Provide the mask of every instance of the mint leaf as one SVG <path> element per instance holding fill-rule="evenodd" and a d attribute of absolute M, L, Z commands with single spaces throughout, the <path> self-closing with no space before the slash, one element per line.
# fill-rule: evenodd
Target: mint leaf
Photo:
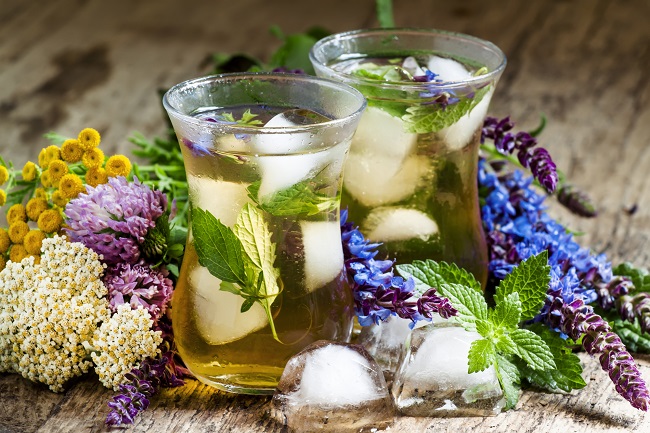
<path fill-rule="evenodd" d="M 506 401 L 505 409 L 507 410 L 515 407 L 519 398 L 520 389 L 519 385 L 520 381 L 520 373 L 516 366 L 506 358 L 500 355 L 497 355 L 496 360 L 496 366 L 497 376 L 500 382 Z"/>
<path fill-rule="evenodd" d="M 496 339 L 495 346 L 498 352 L 505 355 L 513 355 L 517 353 L 517 346 L 510 336 L 506 333 L 502 333 L 495 338 Z"/>
<path fill-rule="evenodd" d="M 487 304 L 482 294 L 471 288 L 458 284 L 443 284 L 437 288 L 439 293 L 443 296 L 449 299 L 452 305 L 458 312 L 457 319 L 464 328 L 469 331 L 476 331 L 476 322 L 479 320 L 487 321 L 488 316 L 487 309 Z"/>
<path fill-rule="evenodd" d="M 222 281 L 220 285 L 220 290 L 223 291 L 229 292 L 239 296 L 241 293 L 240 287 L 236 284 L 230 283 L 232 282 Z"/>
<path fill-rule="evenodd" d="M 523 364 L 519 365 L 519 369 L 523 377 L 532 384 L 543 389 L 554 392 L 559 390 L 569 392 L 574 389 L 580 389 L 587 385 L 581 375 L 583 370 L 579 358 L 567 347 L 567 343 L 572 341 L 562 339 L 559 334 L 540 324 L 536 324 L 530 328 L 545 341 L 549 348 L 554 360 L 555 368 L 543 371 L 534 370 Z"/>
<path fill-rule="evenodd" d="M 533 332 L 526 329 L 517 329 L 508 333 L 510 337 L 517 347 L 517 355 L 525 361 L 528 367 L 534 370 L 547 370 L 554 369 L 556 366 L 549 348 L 542 338 Z"/>
<path fill-rule="evenodd" d="M 494 326 L 499 328 L 516 329 L 520 320 L 522 308 L 518 293 L 514 292 L 506 296 L 501 302 L 497 303 L 495 309 L 490 311 L 489 319 Z"/>
<path fill-rule="evenodd" d="M 496 358 L 496 350 L 491 340 L 487 339 L 479 339 L 481 340 L 476 340 L 471 344 L 468 355 L 468 373 L 480 372 L 486 369 L 493 364 Z"/>
<path fill-rule="evenodd" d="M 467 97 L 463 97 L 457 102 L 443 107 L 435 103 L 424 105 L 411 106 L 406 109 L 407 113 L 402 116 L 407 132 L 416 133 L 430 133 L 439 131 L 457 122 L 477 105 L 491 87 L 487 86 L 477 90 L 472 98 Z"/>
<path fill-rule="evenodd" d="M 625 262 L 620 264 L 613 269 L 613 274 L 619 276 L 625 276 L 629 277 L 634 285 L 636 292 L 650 292 L 650 275 L 646 269 L 641 268 L 637 268 L 629 262 Z"/>
<path fill-rule="evenodd" d="M 445 283 L 453 283 L 458 284 L 472 288 L 478 292 L 483 292 L 480 284 L 471 273 L 463 269 L 452 263 L 438 262 L 431 260 L 421 261 L 417 260 L 409 264 L 396 265 L 396 268 L 402 277 L 412 276 L 416 284 L 415 291 L 420 295 L 432 287 L 436 288 Z"/>
<path fill-rule="evenodd" d="M 328 195 L 318 193 L 312 190 L 310 181 L 302 181 L 288 188 L 275 193 L 260 203 L 258 196 L 261 181 L 256 181 L 247 188 L 249 197 L 263 210 L 275 216 L 293 216 L 306 217 L 337 209 L 339 198 L 332 198 Z"/>
<path fill-rule="evenodd" d="M 486 337 L 491 336 L 494 332 L 494 325 L 488 320 L 476 320 L 475 325 L 476 323 L 476 332 L 480 334 L 481 336 Z"/>
<path fill-rule="evenodd" d="M 534 256 L 533 256 L 522 262 L 500 283 L 496 290 L 495 300 L 497 304 L 503 301 L 504 298 L 510 294 L 515 292 L 519 293 L 522 309 L 520 320 L 525 321 L 534 318 L 539 312 L 545 299 L 550 279 L 550 267 L 548 264 L 548 252 L 544 251 Z"/>
<path fill-rule="evenodd" d="M 242 244 L 233 231 L 222 223 L 210 213 L 196 207 L 192 212 L 192 228 L 195 247 L 200 264 L 208 269 L 212 275 L 224 281 L 234 283 L 242 283 L 246 281 L 244 262 L 242 255 Z"/>

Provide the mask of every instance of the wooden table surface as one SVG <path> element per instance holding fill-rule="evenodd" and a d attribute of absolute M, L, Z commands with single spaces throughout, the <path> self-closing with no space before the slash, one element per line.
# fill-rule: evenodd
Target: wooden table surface
<path fill-rule="evenodd" d="M 264 58 L 279 45 L 267 30 L 276 23 L 287 33 L 300 32 L 315 24 L 337 31 L 376 26 L 372 0 L 291 1 L 287 0 L 147 1 L 114 0 L 110 1 L 64 0 L 47 2 L 0 0 L 0 154 L 21 165 L 46 144 L 41 134 L 51 131 L 73 136 L 84 127 L 94 127 L 102 133 L 104 150 L 130 153 L 129 136 L 136 130 L 150 137 L 165 131 L 157 90 L 208 72 L 205 57 L 214 52 L 247 52 Z M 511 115 L 521 129 L 534 128 L 542 112 L 548 116 L 548 127 L 540 139 L 572 182 L 589 191 L 601 214 L 596 220 L 580 220 L 552 205 L 552 213 L 575 230 L 584 232 L 580 242 L 607 253 L 614 261 L 628 260 L 638 265 L 650 265 L 648 242 L 650 235 L 650 85 L 647 74 L 650 69 L 650 2 L 646 0 L 441 1 L 423 0 L 395 0 L 397 25 L 437 28 L 466 32 L 495 42 L 510 59 L 489 111 L 495 116 Z M 617 393 L 596 360 L 583 355 L 587 388 L 569 395 L 524 392 L 517 409 L 489 418 L 398 418 L 391 432 L 531 431 L 586 432 L 650 431 L 650 417 L 631 408 Z M 91 377 L 78 381 L 63 394 L 55 394 L 16 375 L 0 375 L 0 432 L 105 432 L 106 401 L 114 394 Z M 191 380 L 186 387 L 164 392 L 128 431 L 219 432 L 284 432 L 267 417 L 269 398 L 227 395 Z M 637 357 L 646 380 L 650 381 L 650 357 Z M 625 211 L 636 204 L 634 215 Z"/>

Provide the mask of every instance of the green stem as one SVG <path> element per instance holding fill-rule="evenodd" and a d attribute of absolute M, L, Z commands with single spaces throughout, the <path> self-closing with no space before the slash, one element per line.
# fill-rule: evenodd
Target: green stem
<path fill-rule="evenodd" d="M 385 28 L 390 28 L 395 27 L 393 15 L 392 0 L 376 0 L 376 9 L 377 17 L 380 27 Z"/>

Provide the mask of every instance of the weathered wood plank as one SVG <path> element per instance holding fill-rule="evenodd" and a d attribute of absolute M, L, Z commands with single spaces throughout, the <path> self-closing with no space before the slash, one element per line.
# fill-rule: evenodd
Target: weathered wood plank
<path fill-rule="evenodd" d="M 335 31 L 374 26 L 373 0 L 310 2 L 246 0 L 232 1 L 84 1 L 30 2 L 3 0 L 0 13 L 0 154 L 22 164 L 46 143 L 39 136 L 52 129 L 71 136 L 87 125 L 101 130 L 107 150 L 130 153 L 129 135 L 136 129 L 148 136 L 162 133 L 165 128 L 157 90 L 208 72 L 204 59 L 210 52 L 246 52 L 265 58 L 279 44 L 266 30 L 276 23 L 287 33 L 301 31 L 315 23 Z M 547 0 L 535 2 L 484 0 L 445 2 L 394 0 L 397 24 L 439 28 L 470 33 L 497 43 L 507 54 L 510 62 L 492 104 L 491 113 L 502 116 L 510 113 L 522 128 L 534 128 L 542 111 L 550 121 L 541 140 L 573 182 L 591 193 L 602 215 L 596 220 L 580 220 L 549 202 L 555 214 L 574 229 L 586 233 L 580 242 L 606 252 L 612 259 L 650 264 L 650 181 L 646 174 L 650 165 L 650 84 L 645 74 L 650 63 L 650 29 L 646 23 L 650 10 L 647 0 L 620 2 L 612 0 Z M 597 361 L 583 354 L 588 387 L 569 396 L 525 392 L 516 410 L 489 418 L 433 419 L 400 418 L 391 431 L 551 431 L 582 432 L 650 430 L 650 418 L 633 409 L 617 395 Z M 105 404 L 112 394 L 89 377 L 59 396 L 14 375 L 1 375 L 0 384 L 0 432 L 30 432 L 107 431 L 102 424 L 107 409 Z M 269 399 L 226 395 L 193 381 L 181 389 L 166 391 L 129 431 L 221 432 L 284 431 L 265 417 Z M 650 357 L 640 362 L 645 379 L 650 380 Z M 637 212 L 629 216 L 624 210 L 637 203 Z"/>

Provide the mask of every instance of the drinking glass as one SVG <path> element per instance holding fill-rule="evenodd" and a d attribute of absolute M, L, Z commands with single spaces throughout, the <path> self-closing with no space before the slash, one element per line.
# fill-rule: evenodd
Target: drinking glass
<path fill-rule="evenodd" d="M 481 224 L 477 184 L 478 156 L 482 124 L 498 80 L 506 65 L 504 53 L 492 43 L 467 35 L 436 30 L 414 29 L 375 29 L 353 31 L 331 35 L 316 43 L 309 54 L 317 75 L 346 83 L 360 90 L 368 100 L 368 107 L 359 124 L 345 168 L 342 201 L 349 211 L 349 219 L 358 224 L 369 240 L 383 243 L 380 249 L 383 255 L 402 263 L 426 259 L 445 260 L 471 271 L 484 287 L 487 279 L 487 248 Z"/>
<path fill-rule="evenodd" d="M 189 369 L 199 380 L 226 391 L 251 394 L 272 394 L 288 359 L 316 340 L 349 341 L 353 315 L 352 300 L 344 269 L 339 216 L 342 171 L 352 136 L 366 104 L 362 94 L 347 85 L 321 78 L 288 74 L 244 74 L 218 75 L 183 82 L 171 88 L 165 95 L 163 101 L 181 146 L 187 177 L 192 218 L 179 280 L 172 301 L 172 317 L 176 342 L 181 356 Z M 233 256 L 244 263 L 244 271 L 238 278 L 237 263 Z M 230 250 L 218 251 L 219 246 L 228 245 Z"/>

